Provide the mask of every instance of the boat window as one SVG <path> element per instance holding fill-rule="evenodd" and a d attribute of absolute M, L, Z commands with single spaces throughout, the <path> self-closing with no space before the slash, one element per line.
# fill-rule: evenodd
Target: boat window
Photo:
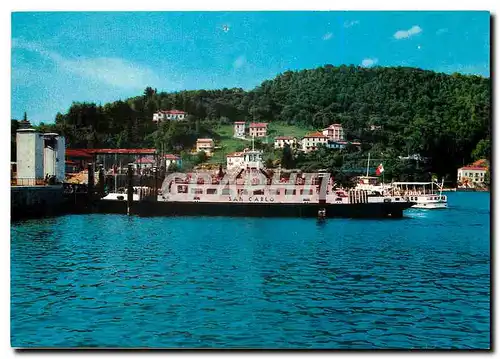
<path fill-rule="evenodd" d="M 211 194 L 212 195 L 217 194 L 217 189 L 213 188 L 209 188 L 208 190 L 207 188 L 207 194 Z"/>
<path fill-rule="evenodd" d="M 253 193 L 255 195 L 264 195 L 264 190 L 260 189 L 262 190 L 254 190 Z"/>
<path fill-rule="evenodd" d="M 286 195 L 294 195 L 296 194 L 296 190 L 295 189 L 291 190 L 293 189 L 286 189 L 285 192 Z"/>
<path fill-rule="evenodd" d="M 313 190 L 311 189 L 308 190 L 302 189 L 300 191 L 301 196 L 302 195 L 311 195 L 313 194 Z"/>
<path fill-rule="evenodd" d="M 248 193 L 249 192 L 245 189 L 239 189 L 238 191 L 238 195 L 247 195 Z"/>
<path fill-rule="evenodd" d="M 191 188 L 191 194 L 203 194 L 203 189 L 199 188 Z"/>
<path fill-rule="evenodd" d="M 230 195 L 230 193 L 231 193 L 229 188 L 223 188 L 222 191 L 222 195 Z"/>
<path fill-rule="evenodd" d="M 179 187 L 178 185 L 178 193 L 185 193 L 189 192 L 187 190 L 187 186 L 180 185 Z"/>
<path fill-rule="evenodd" d="M 279 195 L 280 191 L 279 189 L 271 189 L 270 188 L 269 193 L 271 196 L 278 195 Z"/>

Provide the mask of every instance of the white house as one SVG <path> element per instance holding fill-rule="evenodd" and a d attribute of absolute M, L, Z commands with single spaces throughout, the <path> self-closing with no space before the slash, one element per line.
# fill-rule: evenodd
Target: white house
<path fill-rule="evenodd" d="M 324 145 L 326 146 L 328 142 L 328 137 L 323 134 L 324 133 L 319 132 L 315 132 L 307 135 L 303 137 L 302 142 L 302 151 L 307 152 L 305 153 L 313 151 L 317 149 L 318 145 Z"/>
<path fill-rule="evenodd" d="M 177 121 L 184 120 L 186 119 L 188 115 L 185 111 L 175 110 L 171 110 L 165 111 L 166 110 L 161 110 L 153 114 L 153 122 L 158 123 L 168 120 L 169 121 Z"/>
<path fill-rule="evenodd" d="M 267 133 L 267 129 L 268 123 L 250 123 L 249 128 L 249 133 L 250 137 L 266 137 Z"/>
<path fill-rule="evenodd" d="M 295 147 L 297 143 L 297 139 L 295 137 L 285 136 L 278 136 L 280 137 L 276 137 L 274 143 L 274 147 L 275 149 L 282 148 L 287 144 L 292 148 L 296 148 Z"/>
<path fill-rule="evenodd" d="M 237 152 L 227 155 L 227 168 L 229 171 L 242 169 L 243 168 L 254 168 L 258 169 L 263 168 L 263 163 L 262 156 L 263 152 L 260 150 L 252 150 L 246 149 L 242 152 Z"/>
<path fill-rule="evenodd" d="M 466 166 L 458 169 L 457 180 L 460 183 L 480 183 L 484 182 L 484 179 L 488 169 L 487 167 L 477 166 Z"/>
<path fill-rule="evenodd" d="M 344 141 L 345 139 L 344 132 L 343 128 L 341 124 L 333 124 L 326 128 L 322 131 L 322 134 L 328 138 L 328 140 L 333 141 Z"/>
<path fill-rule="evenodd" d="M 246 137 L 245 136 L 246 123 L 242 121 L 236 121 L 238 122 L 234 122 L 234 137 L 242 138 Z"/>

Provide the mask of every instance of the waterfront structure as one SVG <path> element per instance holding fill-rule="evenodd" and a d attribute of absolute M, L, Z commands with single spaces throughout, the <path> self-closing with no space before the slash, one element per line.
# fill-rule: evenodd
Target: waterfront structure
<path fill-rule="evenodd" d="M 307 153 L 313 151 L 317 149 L 319 145 L 324 145 L 326 146 L 328 142 L 328 137 L 326 136 L 321 132 L 314 132 L 303 137 L 302 142 L 302 151 Z"/>
<path fill-rule="evenodd" d="M 457 174 L 457 181 L 462 184 L 474 185 L 484 183 L 484 179 L 489 168 L 484 166 L 471 165 L 469 166 L 465 166 L 458 169 Z"/>
<path fill-rule="evenodd" d="M 249 128 L 249 133 L 250 137 L 266 137 L 267 135 L 267 129 L 268 123 L 250 123 Z"/>
<path fill-rule="evenodd" d="M 67 148 L 65 151 L 66 162 L 71 165 L 77 166 L 77 172 L 86 169 L 86 164 L 93 161 L 93 155 L 85 149 L 73 149 Z M 68 171 L 66 172 L 70 173 L 73 171 Z"/>
<path fill-rule="evenodd" d="M 172 109 L 174 110 L 161 110 L 153 114 L 153 122 L 157 123 L 158 124 L 164 121 L 181 121 L 186 119 L 188 115 L 189 114 L 183 111 Z"/>
<path fill-rule="evenodd" d="M 16 136 L 17 161 L 16 185 L 26 185 L 30 186 L 44 184 L 46 177 L 54 177 L 57 183 L 65 180 L 65 138 L 56 133 L 41 133 L 32 128 L 22 128 L 17 131 Z"/>
<path fill-rule="evenodd" d="M 275 149 L 284 148 L 285 144 L 287 144 L 292 148 L 296 148 L 297 144 L 297 140 L 295 137 L 287 136 L 278 136 L 280 137 L 276 137 L 274 143 L 274 147 Z"/>
<path fill-rule="evenodd" d="M 241 138 L 245 138 L 246 124 L 244 121 L 236 121 L 238 122 L 234 122 L 234 137 Z"/>
<path fill-rule="evenodd" d="M 134 163 L 133 167 L 135 170 L 139 169 L 150 169 L 154 167 L 156 163 L 155 159 L 151 156 L 147 156 L 145 157 L 141 157 L 135 160 Z"/>
<path fill-rule="evenodd" d="M 342 125 L 340 124 L 331 124 L 330 126 L 324 129 L 323 128 L 322 134 L 327 137 L 328 141 L 345 141 L 344 131 Z"/>
<path fill-rule="evenodd" d="M 164 156 L 165 164 L 165 168 L 168 169 L 172 165 L 176 165 L 178 169 L 179 168 L 182 168 L 182 161 L 180 157 L 176 155 L 172 154 L 165 154 Z"/>
<path fill-rule="evenodd" d="M 213 152 L 214 148 L 214 140 L 210 138 L 199 138 L 201 139 L 197 139 L 196 146 L 196 152 L 200 152 L 203 151 L 209 156 L 211 156 Z"/>

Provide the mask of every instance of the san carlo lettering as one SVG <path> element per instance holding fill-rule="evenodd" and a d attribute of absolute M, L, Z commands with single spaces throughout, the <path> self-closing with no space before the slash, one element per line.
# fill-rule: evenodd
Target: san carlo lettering
<path fill-rule="evenodd" d="M 247 197 L 229 197 L 229 201 L 234 202 L 273 202 L 276 200 L 272 197 L 256 196 L 251 196 Z"/>

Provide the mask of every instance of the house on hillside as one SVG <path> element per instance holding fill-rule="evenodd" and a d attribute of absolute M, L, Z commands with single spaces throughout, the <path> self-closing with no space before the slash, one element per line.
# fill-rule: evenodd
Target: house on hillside
<path fill-rule="evenodd" d="M 319 145 L 324 145 L 326 146 L 328 142 L 328 137 L 321 132 L 314 132 L 303 137 L 302 142 L 302 151 L 307 153 L 316 150 Z"/>
<path fill-rule="evenodd" d="M 214 145 L 214 140 L 210 138 L 199 138 L 201 139 L 197 139 L 196 146 L 196 152 L 200 152 L 203 151 L 209 156 L 213 155 Z"/>
<path fill-rule="evenodd" d="M 276 137 L 274 143 L 274 147 L 275 149 L 284 148 L 285 144 L 288 144 L 291 148 L 295 148 L 297 145 L 297 140 L 295 137 L 285 136 L 278 136 L 280 137 Z"/>
<path fill-rule="evenodd" d="M 266 137 L 267 135 L 267 129 L 268 123 L 250 123 L 249 128 L 249 133 L 250 137 Z"/>
<path fill-rule="evenodd" d="M 333 141 L 345 141 L 345 137 L 343 128 L 341 124 L 331 124 L 330 126 L 324 129 L 323 128 L 322 134 L 328 138 L 328 140 Z"/>
<path fill-rule="evenodd" d="M 172 109 L 174 110 L 167 110 L 169 111 L 161 110 L 153 114 L 153 122 L 157 123 L 158 124 L 164 121 L 181 121 L 186 119 L 188 115 L 189 114 L 183 111 Z"/>
<path fill-rule="evenodd" d="M 245 137 L 246 123 L 243 121 L 236 121 L 238 122 L 234 122 L 234 137 L 240 138 L 244 138 Z"/>

